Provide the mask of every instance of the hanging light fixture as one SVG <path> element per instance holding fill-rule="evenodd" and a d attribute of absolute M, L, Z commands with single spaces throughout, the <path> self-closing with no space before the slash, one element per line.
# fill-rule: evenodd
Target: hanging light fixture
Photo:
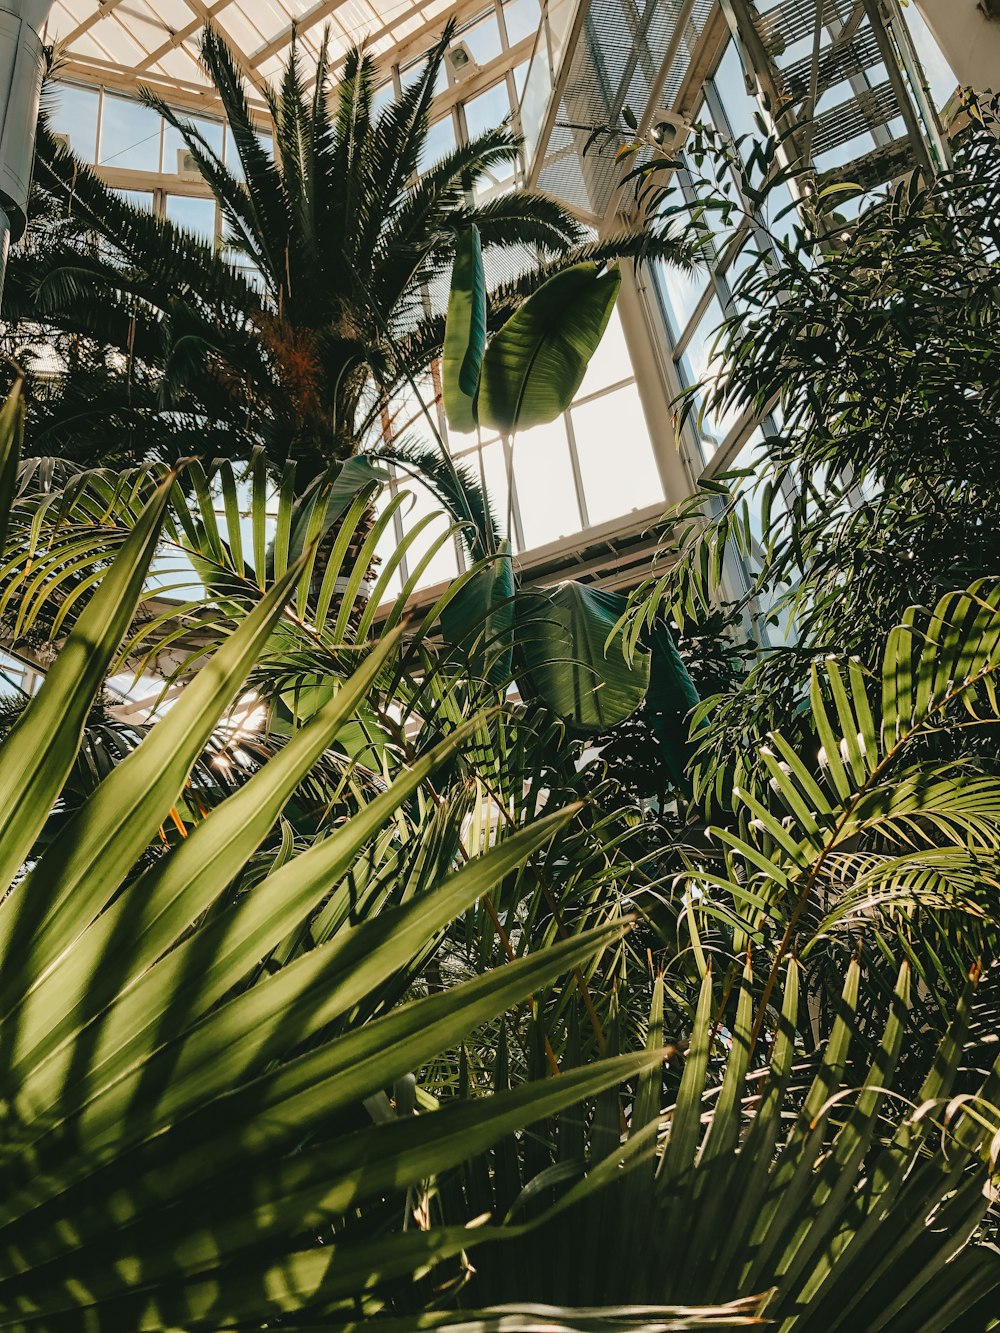
<path fill-rule="evenodd" d="M 467 45 L 464 41 L 456 41 L 449 48 L 446 58 L 453 76 L 457 82 L 467 81 L 479 72 L 479 67 Z"/>

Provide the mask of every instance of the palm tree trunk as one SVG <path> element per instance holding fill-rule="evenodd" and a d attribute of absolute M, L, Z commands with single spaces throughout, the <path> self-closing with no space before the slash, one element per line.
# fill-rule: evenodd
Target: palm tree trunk
<path fill-rule="evenodd" d="M 360 516 L 348 543 L 340 566 L 343 573 L 337 578 L 329 608 L 324 619 L 327 624 L 335 623 L 340 615 L 348 583 L 362 558 L 363 548 L 371 533 L 376 518 L 374 506 L 370 504 Z M 337 520 L 320 539 L 310 581 L 310 606 L 315 611 L 318 607 L 323 585 L 335 547 L 343 532 L 343 520 Z M 369 593 L 376 581 L 381 558 L 373 554 L 369 560 L 347 618 L 347 625 L 351 638 L 355 636 L 367 603 Z"/>

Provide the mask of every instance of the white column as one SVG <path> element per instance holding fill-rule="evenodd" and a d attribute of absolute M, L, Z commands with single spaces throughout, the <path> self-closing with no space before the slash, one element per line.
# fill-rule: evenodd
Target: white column
<path fill-rule="evenodd" d="M 962 86 L 970 86 L 978 91 L 1000 91 L 1000 3 L 996 0 L 916 0 L 916 6 Z"/>
<path fill-rule="evenodd" d="M 40 34 L 51 8 L 52 0 L 0 0 L 0 293 L 10 242 L 19 239 L 25 228 L 40 94 L 44 70 L 44 50 Z"/>

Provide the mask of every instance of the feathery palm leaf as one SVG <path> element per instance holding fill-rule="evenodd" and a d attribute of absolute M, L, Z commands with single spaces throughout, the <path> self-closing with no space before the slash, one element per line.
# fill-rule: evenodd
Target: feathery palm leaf
<path fill-rule="evenodd" d="M 764 1292 L 760 1315 L 786 1331 L 876 1329 L 901 1333 L 989 1328 L 1000 1278 L 1000 1251 L 976 1235 L 993 1198 L 994 1136 L 1000 1123 L 1000 1064 L 957 1097 L 975 984 L 969 981 L 949 1029 L 912 1100 L 893 1094 L 894 1073 L 908 1028 L 908 967 L 899 971 L 892 1008 L 871 1054 L 853 1055 L 861 979 L 856 962 L 848 970 L 831 1036 L 802 1090 L 796 1064 L 800 1010 L 800 968 L 790 962 L 780 1008 L 769 1027 L 771 1049 L 766 1068 L 754 1052 L 752 984 L 745 971 L 731 1033 L 720 1033 L 711 974 L 704 981 L 674 1103 L 661 1113 L 662 1072 L 648 1069 L 627 1092 L 604 1093 L 590 1125 L 575 1125 L 572 1112 L 535 1129 L 542 1160 L 549 1163 L 511 1202 L 508 1225 L 493 1230 L 498 1243 L 479 1252 L 470 1298 L 501 1303 L 515 1291 L 558 1308 L 571 1321 L 571 1307 L 619 1301 L 714 1303 Z M 446 1207 L 458 1194 L 483 1207 L 485 1197 L 502 1213 L 503 1159 L 517 1167 L 517 1150 L 512 1141 L 493 1151 L 493 1170 L 474 1158 L 441 1194 Z M 651 1050 L 663 1046 L 663 978 L 656 985 L 647 1038 Z M 710 1089 L 709 1070 L 723 1035 L 729 1048 L 721 1085 Z M 622 1140 L 620 1118 L 624 1103 L 632 1106 L 627 1136 Z M 525 1226 L 523 1215 L 543 1210 L 536 1230 Z M 585 1170 L 587 1176 L 566 1188 L 560 1183 Z"/>

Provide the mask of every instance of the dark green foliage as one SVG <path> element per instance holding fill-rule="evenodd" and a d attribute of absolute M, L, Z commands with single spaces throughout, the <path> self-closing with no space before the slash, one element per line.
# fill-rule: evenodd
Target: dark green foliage
<path fill-rule="evenodd" d="M 911 1103 L 886 1096 L 905 1044 L 914 1031 L 907 964 L 895 979 L 889 1013 L 858 1051 L 860 969 L 853 963 L 838 993 L 829 1042 L 818 1058 L 804 1063 L 795 1052 L 805 1020 L 798 964 L 791 962 L 774 1014 L 766 1060 L 754 1041 L 749 968 L 738 986 L 731 1031 L 713 1020 L 713 977 L 707 974 L 683 1059 L 663 1010 L 664 979 L 656 983 L 647 1039 L 652 1051 L 666 1043 L 671 1066 L 682 1065 L 683 1075 L 667 1074 L 669 1111 L 661 1117 L 665 1081 L 659 1068 L 643 1072 L 628 1088 L 604 1093 L 586 1118 L 579 1109 L 532 1127 L 545 1171 L 528 1172 L 516 1154 L 506 1168 L 515 1185 L 505 1193 L 485 1158 L 470 1161 L 444 1201 L 463 1191 L 481 1209 L 485 1198 L 511 1223 L 494 1244 L 478 1252 L 466 1300 L 470 1306 L 526 1298 L 556 1306 L 717 1302 L 763 1295 L 761 1314 L 790 1333 L 850 1333 L 863 1328 L 899 1333 L 982 1333 L 993 1325 L 1000 1274 L 1000 1253 L 993 1245 L 969 1242 L 991 1207 L 990 1122 L 951 1106 L 975 988 L 966 984 L 948 1033 L 926 1060 Z M 973 1083 L 982 1105 L 996 1098 L 1000 1064 Z M 712 1068 L 721 1050 L 725 1071 L 719 1086 Z M 499 1145 L 491 1156 L 497 1164 L 513 1145 Z M 624 1107 L 629 1107 L 627 1136 L 620 1134 Z"/>
<path fill-rule="evenodd" d="M 998 262 L 1000 183 L 996 103 L 982 106 L 956 143 L 953 169 L 930 181 L 908 178 L 850 220 L 827 211 L 811 217 L 782 216 L 767 203 L 789 177 L 777 167 L 778 140 L 728 146 L 706 130 L 690 155 L 704 166 L 700 186 L 705 212 L 693 222 L 697 231 L 719 216 L 733 228 L 741 221 L 727 173 L 734 171 L 745 194 L 759 201 L 758 240 L 749 242 L 750 263 L 730 279 L 738 312 L 719 331 L 719 354 L 727 369 L 714 383 L 692 386 L 683 396 L 683 415 L 724 409 L 771 413 L 777 425 L 737 473 L 720 475 L 687 509 L 681 558 L 671 572 L 641 589 L 632 607 L 636 631 L 667 602 L 680 619 L 703 616 L 719 594 L 726 550 L 744 556 L 755 581 L 744 603 L 747 613 L 767 618 L 780 646 L 761 657 L 748 683 L 707 706 L 700 770 L 710 787 L 741 740 L 796 717 L 811 662 L 826 653 L 852 654 L 873 665 L 883 633 L 913 604 L 933 605 L 942 594 L 1000 574 L 1000 492 L 996 485 L 996 459 L 1000 454 L 1000 268 Z M 963 736 L 960 747 L 996 752 L 996 739 L 986 727 L 982 736 Z M 716 184 L 713 168 L 726 166 Z"/>

